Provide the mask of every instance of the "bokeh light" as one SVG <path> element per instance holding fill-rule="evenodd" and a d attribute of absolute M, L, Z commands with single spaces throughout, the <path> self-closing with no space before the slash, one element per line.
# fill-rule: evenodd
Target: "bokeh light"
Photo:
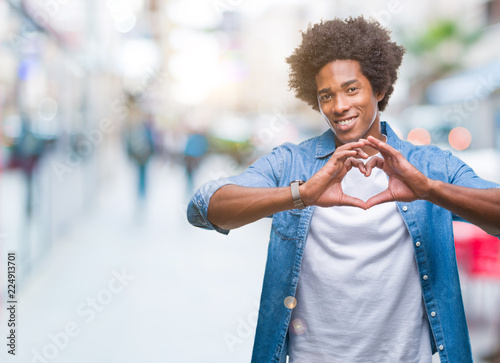
<path fill-rule="evenodd" d="M 306 325 L 304 321 L 304 320 L 297 318 L 298 319 L 294 319 L 291 324 L 291 332 L 296 335 L 302 335 L 305 333 L 306 329 Z"/>
<path fill-rule="evenodd" d="M 454 149 L 459 150 L 465 150 L 470 146 L 472 138 L 471 134 L 469 130 L 463 127 L 456 127 L 450 131 L 448 139 L 450 144 Z"/>
<path fill-rule="evenodd" d="M 431 136 L 429 132 L 426 129 L 422 128 L 415 128 L 410 131 L 408 135 L 407 140 L 408 141 L 415 145 L 429 145 L 431 141 Z"/>
<path fill-rule="evenodd" d="M 38 105 L 38 114 L 41 119 L 46 120 L 52 120 L 57 114 L 58 108 L 57 101 L 52 98 L 48 97 L 46 97 L 41 100 L 40 101 Z"/>
<path fill-rule="evenodd" d="M 297 304 L 297 300 L 292 296 L 287 296 L 284 301 L 284 305 L 289 309 L 291 309 L 295 308 Z"/>
<path fill-rule="evenodd" d="M 115 20 L 115 27 L 119 32 L 124 33 L 130 32 L 135 26 L 137 21 L 136 16 L 133 12 L 127 12 L 121 17 L 116 17 Z"/>

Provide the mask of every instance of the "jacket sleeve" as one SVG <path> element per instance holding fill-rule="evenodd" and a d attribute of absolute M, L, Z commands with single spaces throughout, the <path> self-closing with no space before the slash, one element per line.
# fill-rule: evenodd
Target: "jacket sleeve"
<path fill-rule="evenodd" d="M 212 196 L 217 190 L 226 185 L 231 184 L 247 187 L 255 187 L 259 188 L 274 187 L 278 186 L 282 168 L 282 146 L 274 149 L 271 153 L 260 158 L 242 173 L 238 175 L 207 182 L 200 187 L 191 199 L 187 209 L 187 220 L 194 226 L 206 229 L 212 229 L 227 235 L 229 230 L 222 229 L 210 223 L 207 217 L 208 206 Z"/>
<path fill-rule="evenodd" d="M 448 156 L 447 160 L 448 164 L 448 171 L 450 178 L 449 182 L 456 185 L 473 188 L 480 189 L 500 188 L 499 184 L 480 178 L 474 171 L 473 169 L 460 159 L 449 152 L 447 152 Z"/>
<path fill-rule="evenodd" d="M 465 187 L 480 189 L 500 188 L 499 184 L 480 178 L 474 171 L 471 167 L 457 157 L 453 155 L 449 152 L 448 152 L 447 162 L 448 160 L 448 170 L 450 178 L 449 183 Z M 468 222 L 462 218 L 454 214 L 453 215 L 453 219 L 457 221 Z"/>

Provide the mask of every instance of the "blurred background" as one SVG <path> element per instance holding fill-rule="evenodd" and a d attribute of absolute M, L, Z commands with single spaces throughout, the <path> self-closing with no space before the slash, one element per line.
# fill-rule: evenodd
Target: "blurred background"
<path fill-rule="evenodd" d="M 323 132 L 328 127 L 319 114 L 297 100 L 288 89 L 288 69 L 284 59 L 297 47 L 308 24 L 335 17 L 366 15 L 392 30 L 394 39 L 408 48 L 388 110 L 382 114 L 402 138 L 417 144 L 434 144 L 451 151 L 469 164 L 482 177 L 500 183 L 500 0 L 347 1 L 307 0 L 6 0 L 0 1 L 0 161 L 1 335 L 7 338 L 7 253 L 16 253 L 17 327 L 16 356 L 9 355 L 3 343 L 1 362 L 250 362 L 270 224 L 266 219 L 231 232 L 229 237 L 191 227 L 185 219 L 187 204 L 195 189 L 206 181 L 235 174 L 285 140 L 296 143 Z M 491 361 L 500 346 L 500 243 L 472 226 L 456 224 L 456 241 L 463 291 L 475 361 Z"/>

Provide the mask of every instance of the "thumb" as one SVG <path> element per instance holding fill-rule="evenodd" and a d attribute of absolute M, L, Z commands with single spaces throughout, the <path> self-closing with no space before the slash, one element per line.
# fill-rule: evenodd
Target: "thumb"
<path fill-rule="evenodd" d="M 341 206 L 349 206 L 356 207 L 360 208 L 364 210 L 368 209 L 366 203 L 360 199 L 347 195 L 344 194 L 342 198 L 342 202 L 338 204 Z"/>
<path fill-rule="evenodd" d="M 370 198 L 366 201 L 366 205 L 368 209 L 376 205 L 388 202 L 390 202 L 394 201 L 394 199 L 389 189 L 387 189 L 382 192 Z"/>

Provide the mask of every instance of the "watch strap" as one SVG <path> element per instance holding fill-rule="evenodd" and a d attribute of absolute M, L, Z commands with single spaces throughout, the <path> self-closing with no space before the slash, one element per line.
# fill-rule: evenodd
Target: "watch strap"
<path fill-rule="evenodd" d="M 299 186 L 305 182 L 300 180 L 296 180 L 290 183 L 292 196 L 294 204 L 294 206 L 298 209 L 305 209 L 306 207 L 302 200 L 300 195 Z"/>

